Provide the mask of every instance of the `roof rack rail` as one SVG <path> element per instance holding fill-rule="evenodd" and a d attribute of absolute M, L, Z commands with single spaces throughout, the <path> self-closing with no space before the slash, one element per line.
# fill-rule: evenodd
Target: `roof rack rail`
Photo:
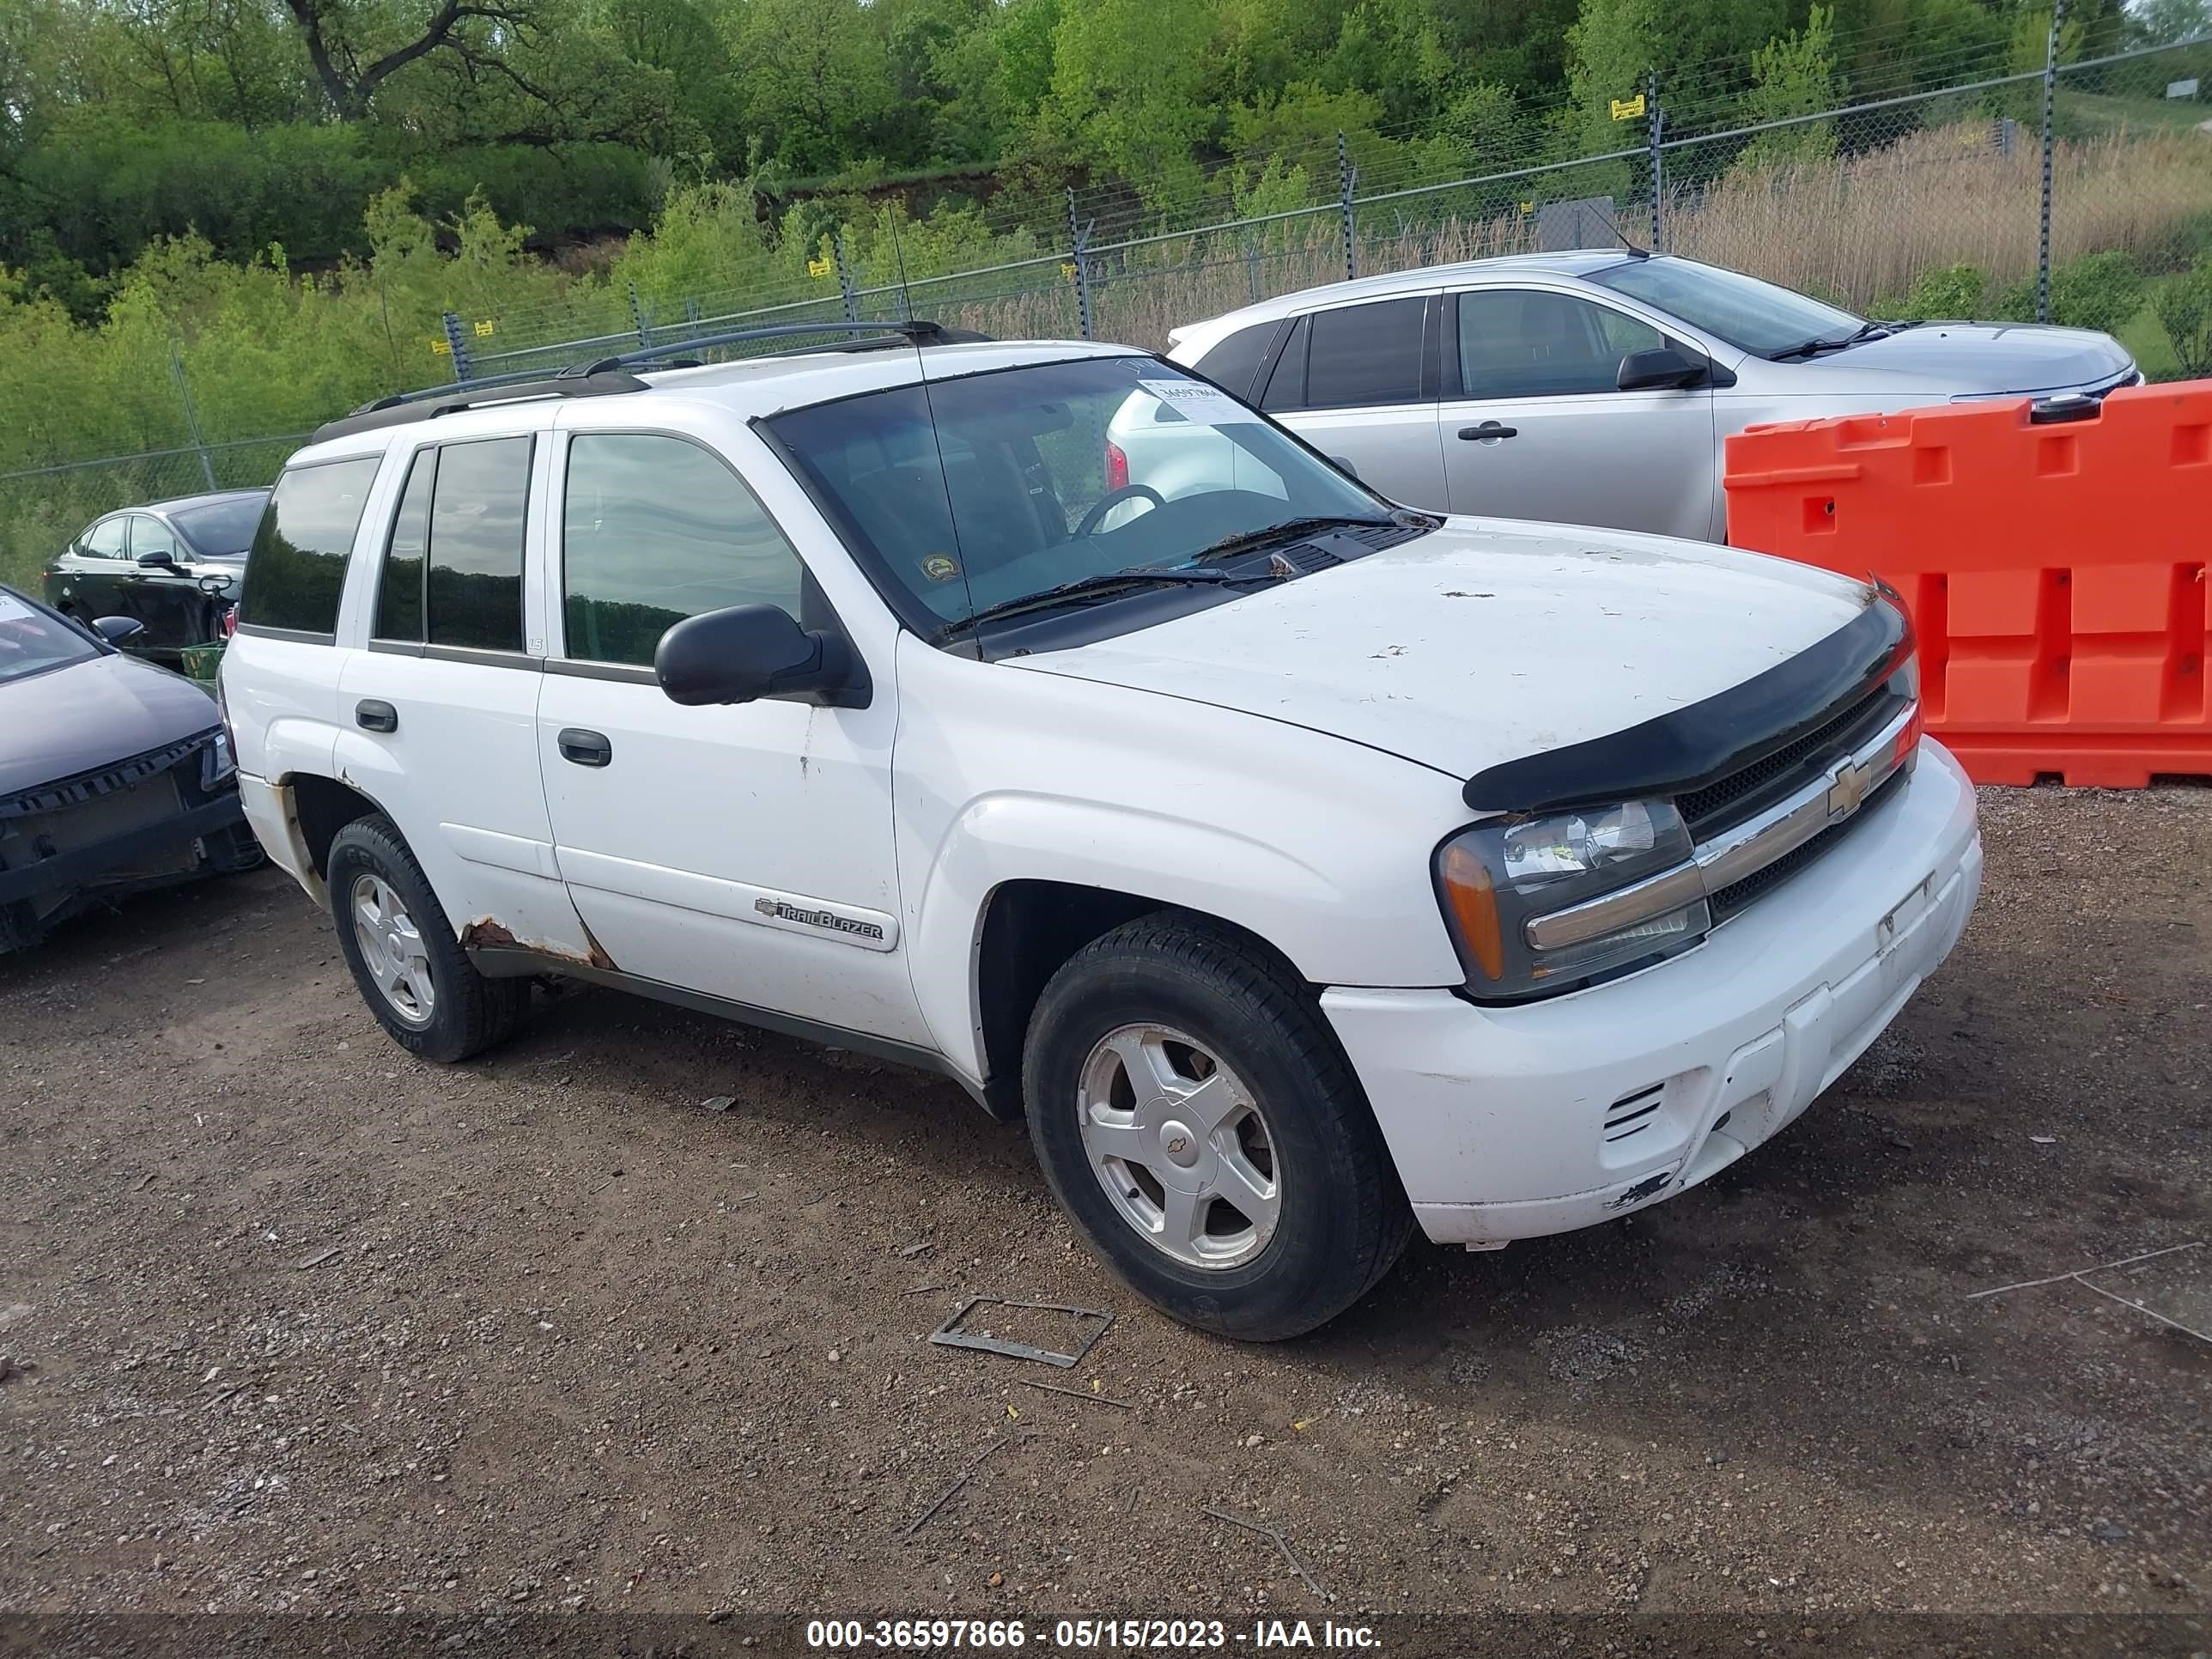
<path fill-rule="evenodd" d="M 580 376 L 603 374 L 704 349 L 762 340 L 843 333 L 863 337 L 839 345 L 830 345 L 820 349 L 854 351 L 878 349 L 896 338 L 917 346 L 988 342 L 990 337 L 969 331 L 950 328 L 932 319 L 918 319 L 906 320 L 812 322 L 768 325 L 669 342 L 578 365 L 563 373 Z"/>
<path fill-rule="evenodd" d="M 628 370 L 658 362 L 667 367 L 699 367 L 682 360 L 690 353 L 754 341 L 842 334 L 860 337 L 809 351 L 863 351 L 902 341 L 916 346 L 987 342 L 988 336 L 918 319 L 869 322 L 843 321 L 767 325 L 674 341 L 566 367 L 550 377 L 534 369 L 389 395 L 318 427 L 310 441 L 315 442 L 437 417 L 475 407 L 551 397 L 566 398 L 620 394 L 648 389 L 648 383 Z"/>

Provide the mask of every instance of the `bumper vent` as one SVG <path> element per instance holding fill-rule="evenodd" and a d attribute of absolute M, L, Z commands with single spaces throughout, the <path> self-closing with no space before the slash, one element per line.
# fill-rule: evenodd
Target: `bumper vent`
<path fill-rule="evenodd" d="M 1606 1112 L 1601 1136 L 1607 1146 L 1613 1145 L 1641 1134 L 1654 1125 L 1662 1101 L 1664 1084 L 1655 1085 L 1617 1100 Z"/>

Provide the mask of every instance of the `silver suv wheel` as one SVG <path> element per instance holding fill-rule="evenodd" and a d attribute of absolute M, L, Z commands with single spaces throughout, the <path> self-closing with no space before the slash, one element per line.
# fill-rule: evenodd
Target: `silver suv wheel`
<path fill-rule="evenodd" d="M 386 1001 L 400 1019 L 413 1026 L 427 1026 L 435 1015 L 436 993 L 422 934 L 390 884 L 374 873 L 362 873 L 351 888 L 349 908 L 362 963 Z"/>
<path fill-rule="evenodd" d="M 1274 1233 L 1280 1210 L 1279 1171 L 1273 1142 L 1255 1096 L 1238 1077 L 1194 1038 L 1170 1026 L 1147 1024 L 1122 1026 L 1098 1040 L 1082 1066 L 1077 1103 L 1081 1140 L 1091 1170 L 1122 1219 L 1154 1248 L 1188 1266 L 1221 1270 L 1242 1265 L 1263 1251 Z"/>

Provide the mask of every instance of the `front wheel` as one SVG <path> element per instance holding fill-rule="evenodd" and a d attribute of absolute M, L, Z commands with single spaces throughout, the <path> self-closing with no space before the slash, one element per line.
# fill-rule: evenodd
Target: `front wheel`
<path fill-rule="evenodd" d="M 1251 940 L 1201 920 L 1164 911 L 1124 925 L 1077 952 L 1048 983 L 1033 1015 L 1024 1054 L 1024 1087 L 1034 1146 L 1051 1186 L 1093 1249 L 1141 1296 L 1183 1322 L 1234 1338 L 1267 1340 L 1294 1337 L 1324 1323 L 1362 1297 L 1396 1261 L 1410 1230 L 1411 1214 L 1359 1084 L 1304 984 Z"/>
<path fill-rule="evenodd" d="M 377 815 L 350 823 L 337 832 L 326 860 L 326 880 L 340 949 L 368 1007 L 394 1041 L 424 1060 L 458 1061 L 505 1039 L 521 1024 L 528 1010 L 528 980 L 486 978 L 469 960 L 419 865 L 391 820 Z"/>

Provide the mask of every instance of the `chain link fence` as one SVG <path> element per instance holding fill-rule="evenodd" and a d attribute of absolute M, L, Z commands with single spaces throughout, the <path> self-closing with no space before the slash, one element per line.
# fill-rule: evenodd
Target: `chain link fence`
<path fill-rule="evenodd" d="M 758 325 L 921 316 L 1005 338 L 1104 338 L 1164 349 L 1173 328 L 1274 295 L 1354 276 L 1547 249 L 1638 243 L 1746 271 L 1874 314 L 2051 318 L 2122 331 L 2153 374 L 2191 368 L 2164 348 L 2159 284 L 2212 260 L 2212 37 L 2088 58 L 2071 54 L 2056 26 L 2024 66 L 2020 42 L 1932 61 L 1883 60 L 1879 32 L 1844 45 L 1858 54 L 1857 102 L 1746 123 L 1739 66 L 1718 65 L 1671 88 L 1652 81 L 1597 112 L 1555 105 L 1456 114 L 1447 135 L 1314 135 L 1276 147 L 1264 168 L 1232 167 L 1146 197 L 1107 189 L 1005 209 L 986 226 L 996 246 L 1039 249 L 1030 257 L 907 280 L 896 220 L 872 237 L 866 261 L 848 257 L 845 228 L 826 231 L 804 277 L 649 299 L 633 287 L 583 283 L 561 301 L 480 318 L 447 313 L 416 386 L 544 374 L 576 363 Z M 100 511 L 171 495 L 270 480 L 298 434 L 210 446 L 191 443 L 191 393 L 179 366 L 179 448 L 0 475 L 0 576 L 22 580 Z"/>

